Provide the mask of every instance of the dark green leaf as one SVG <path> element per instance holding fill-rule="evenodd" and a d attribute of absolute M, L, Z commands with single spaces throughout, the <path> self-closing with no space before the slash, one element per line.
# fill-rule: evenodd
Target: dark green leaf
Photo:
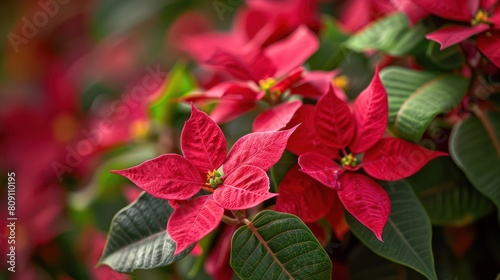
<path fill-rule="evenodd" d="M 462 170 L 477 190 L 492 200 L 500 211 L 500 150 L 498 146 L 500 135 L 500 112 L 492 112 L 485 115 L 485 121 L 490 125 L 489 133 L 485 126 L 478 118 L 471 116 L 463 120 L 457 125 L 453 129 L 450 140 L 450 153 L 453 159 Z"/>
<path fill-rule="evenodd" d="M 427 56 L 432 63 L 441 69 L 448 70 L 455 69 L 463 65 L 465 58 L 462 49 L 457 45 L 452 46 L 447 48 L 443 50 L 440 50 L 440 45 L 433 41 L 429 41 L 426 53 Z"/>
<path fill-rule="evenodd" d="M 382 235 L 384 242 L 380 242 L 373 234 L 372 232 L 346 211 L 346 219 L 352 231 L 366 246 L 379 255 L 397 263 L 407 266 L 419 272 L 423 275 L 432 280 L 437 279 L 434 265 L 434 261 L 431 248 L 431 243 L 432 231 L 430 222 L 424 210 L 410 186 L 406 183 L 400 181 L 389 184 L 382 184 L 384 188 L 389 194 L 391 202 L 391 213 Z"/>
<path fill-rule="evenodd" d="M 451 158 L 447 157 L 440 157 L 430 162 L 415 175 L 407 179 L 409 183 L 415 191 L 430 218 L 432 223 L 436 225 L 448 225 L 463 226 L 469 224 L 488 213 L 493 209 L 493 205 L 490 200 L 476 190 L 470 183 L 463 173 L 453 162 Z"/>
<path fill-rule="evenodd" d="M 418 141 L 430 123 L 438 114 L 447 112 L 451 110 L 459 104 L 467 90 L 468 80 L 463 77 L 454 75 L 412 70 L 399 67 L 389 67 L 382 70 L 380 76 L 383 83 L 387 91 L 389 102 L 389 122 L 397 135 L 411 141 Z"/>
<path fill-rule="evenodd" d="M 193 245 L 174 257 L 175 243 L 168 234 L 166 230 L 167 221 L 174 210 L 167 201 L 153 197 L 144 191 L 137 200 L 117 213 L 113 219 L 104 251 L 98 264 L 104 264 L 109 266 L 116 271 L 128 273 L 138 269 L 149 269 L 170 264 L 177 261 L 185 256 L 192 250 Z"/>
<path fill-rule="evenodd" d="M 408 20 L 404 14 L 400 13 L 396 13 L 379 19 L 374 21 L 356 34 L 348 40 L 346 42 L 346 46 L 352 50 L 360 52 L 370 50 L 378 50 L 394 56 L 401 56 L 409 53 L 420 41 L 424 40 L 424 36 L 428 31 L 421 22 L 412 27 L 410 27 Z"/>
<path fill-rule="evenodd" d="M 306 225 L 296 216 L 272 211 L 263 211 L 254 218 L 250 224 L 239 228 L 233 236 L 230 263 L 232 267 L 241 279 L 316 279 L 320 280 L 331 279 L 332 267 L 330 259 L 320 244 Z"/>

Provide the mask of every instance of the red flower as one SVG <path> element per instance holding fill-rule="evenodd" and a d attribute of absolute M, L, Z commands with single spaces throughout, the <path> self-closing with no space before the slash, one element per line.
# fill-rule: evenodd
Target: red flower
<path fill-rule="evenodd" d="M 319 43 L 315 35 L 306 26 L 300 26 L 288 37 L 261 50 L 252 45 L 248 45 L 244 53 L 237 55 L 219 48 L 205 63 L 210 66 L 231 76 L 236 79 L 223 82 L 200 94 L 190 96 L 186 99 L 190 101 L 211 100 L 217 100 L 217 105 L 210 115 L 217 123 L 226 122 L 239 116 L 253 109 L 258 101 L 264 100 L 271 106 L 284 102 L 284 93 L 289 89 L 291 94 L 298 94 L 311 98 L 317 98 L 325 93 L 334 76 L 334 72 L 311 72 L 303 73 L 304 71 L 300 66 L 317 50 Z M 254 131 L 277 130 L 283 127 L 269 126 L 276 118 L 269 119 L 269 115 L 257 121 L 254 125 Z M 284 103 L 281 116 L 285 117 L 286 121 L 290 120 L 298 106 L 294 104 Z"/>
<path fill-rule="evenodd" d="M 269 193 L 269 180 L 265 171 L 275 164 L 280 158 L 285 148 L 287 141 L 294 128 L 286 131 L 255 133 L 249 134 L 239 139 L 226 156 L 226 149 L 227 145 L 222 130 L 204 113 L 198 110 L 193 105 L 191 117 L 184 126 L 181 137 L 181 147 L 185 157 L 175 154 L 166 154 L 145 162 L 137 166 L 124 170 L 113 172 L 126 177 L 153 196 L 168 200 L 175 209 L 168 222 L 167 229 L 169 234 L 177 244 L 175 254 L 179 253 L 193 243 L 198 241 L 219 225 L 225 210 L 236 210 L 251 208 L 277 194 Z M 193 197 L 201 191 L 204 191 L 202 195 Z"/>
<path fill-rule="evenodd" d="M 434 14 L 443 18 L 455 21 L 467 22 L 467 26 L 461 25 L 452 25 L 443 27 L 427 35 L 426 37 L 441 44 L 441 49 L 443 49 L 463 41 L 472 36 L 479 34 L 475 44 L 481 52 L 485 55 L 498 67 L 500 67 L 500 56 L 497 51 L 500 47 L 500 11 L 500 5 L 496 5 L 496 1 L 487 0 L 475 1 L 462 0 L 458 1 L 454 0 L 437 1 L 427 0 L 411 0 L 416 4 Z"/>
<path fill-rule="evenodd" d="M 369 175 L 380 180 L 393 181 L 405 178 L 415 173 L 423 167 L 428 161 L 445 153 L 428 150 L 415 144 L 396 138 L 382 138 L 388 122 L 388 104 L 386 92 L 378 76 L 378 70 L 369 87 L 360 94 L 354 104 L 354 114 L 351 113 L 346 103 L 337 98 L 332 89 L 318 101 L 314 115 L 316 132 L 323 144 L 342 151 L 342 156 L 332 157 L 322 154 L 309 152 L 302 154 L 299 158 L 299 164 L 302 171 L 328 187 L 337 190 L 338 195 L 346 209 L 362 223 L 373 231 L 377 238 L 382 240 L 382 231 L 390 212 L 390 204 L 389 197 L 381 186 L 369 177 L 355 172 L 361 168 Z"/>

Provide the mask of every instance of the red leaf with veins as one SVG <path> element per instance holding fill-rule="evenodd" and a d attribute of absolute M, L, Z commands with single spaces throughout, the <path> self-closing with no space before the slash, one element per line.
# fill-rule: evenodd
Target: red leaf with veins
<path fill-rule="evenodd" d="M 186 159 L 179 155 L 175 154 L 166 154 L 150 160 L 146 161 L 141 164 L 134 167 L 123 170 L 113 170 L 112 172 L 125 177 L 150 194 L 158 198 L 172 200 L 184 200 L 190 198 L 200 191 L 205 182 L 194 165 Z"/>
<path fill-rule="evenodd" d="M 346 148 L 353 138 L 355 130 L 354 121 L 348 106 L 345 101 L 340 100 L 336 95 L 332 86 L 330 86 L 327 94 L 320 98 L 316 106 L 314 118 L 316 125 L 316 130 L 320 139 L 324 144 L 337 149 Z"/>
<path fill-rule="evenodd" d="M 341 176 L 342 190 L 336 191 L 346 210 L 350 213 L 360 222 L 372 231 L 381 242 L 383 229 L 389 217 L 391 206 L 389 197 L 383 188 L 377 183 L 368 177 L 360 174 L 352 173 L 346 173 Z"/>
<path fill-rule="evenodd" d="M 431 160 L 440 156 L 446 156 L 447 153 L 429 150 L 422 147 L 416 144 L 396 138 L 383 138 L 364 154 L 362 161 L 362 167 L 371 176 L 378 179 L 388 181 L 394 181 L 409 177 L 418 171 Z"/>
<path fill-rule="evenodd" d="M 258 167 L 266 171 L 276 163 L 280 158 L 286 146 L 289 137 L 294 131 L 296 127 L 284 131 L 270 132 L 259 132 L 248 134 L 237 140 L 229 152 L 224 167 L 224 172 L 228 174 L 240 166 L 245 165 L 249 165 Z"/>
<path fill-rule="evenodd" d="M 200 196 L 191 200 L 183 201 L 181 206 L 175 210 L 168 221 L 167 228 L 168 233 L 176 243 L 176 249 L 173 255 L 176 255 L 194 243 L 198 241 L 218 226 L 224 213 L 224 209 L 217 204 L 213 199 L 212 195 L 207 195 L 205 196 Z"/>
<path fill-rule="evenodd" d="M 214 191 L 213 196 L 215 201 L 223 208 L 231 210 L 239 210 L 253 207 L 268 199 L 277 195 L 277 194 L 269 192 L 269 180 L 265 171 L 255 166 L 243 165 L 228 174 L 221 186 Z"/>
<path fill-rule="evenodd" d="M 224 162 L 226 157 L 227 144 L 223 132 L 215 122 L 205 113 L 199 110 L 192 105 L 191 117 L 186 121 L 181 134 L 181 147 L 185 158 L 195 165 L 198 170 L 201 174 L 205 174 L 209 171 L 212 171 L 219 168 Z"/>
<path fill-rule="evenodd" d="M 298 170 L 298 165 L 294 165 L 287 173 L 281 182 L 278 188 L 278 194 L 276 205 L 273 210 L 292 214 L 297 216 L 306 223 L 315 222 L 324 216 L 330 209 L 332 202 L 332 198 L 336 195 L 334 190 L 326 188 L 314 179 Z"/>
<path fill-rule="evenodd" d="M 500 31 L 492 31 L 492 36 L 488 37 L 486 35 L 482 34 L 478 37 L 476 41 L 476 45 L 481 52 L 493 63 L 500 69 L 500 51 L 499 53 L 500 45 Z"/>
<path fill-rule="evenodd" d="M 252 129 L 254 132 L 271 131 L 277 131 L 285 127 L 292 118 L 297 110 L 301 107 L 302 103 L 300 100 L 284 103 L 270 108 L 266 110 L 257 116 L 254 121 Z"/>
<path fill-rule="evenodd" d="M 426 35 L 426 38 L 437 42 L 441 45 L 440 49 L 442 50 L 448 47 L 456 44 L 461 42 L 474 35 L 490 29 L 489 25 L 481 23 L 475 26 L 471 27 L 455 25 L 451 26 L 446 26 L 437 30 Z"/>
<path fill-rule="evenodd" d="M 304 105 L 300 108 L 299 108 L 287 126 L 288 127 L 299 125 L 295 131 L 288 140 L 287 149 L 296 155 L 299 156 L 304 153 L 309 152 L 313 152 L 325 155 L 333 158 L 338 155 L 338 150 L 328 146 L 323 145 L 316 132 L 316 126 L 314 120 L 315 105 Z"/>
<path fill-rule="evenodd" d="M 310 176 L 326 186 L 333 189 L 340 189 L 340 183 L 339 179 L 344 171 L 331 159 L 323 155 L 315 153 L 303 153 L 299 158 L 298 162 L 301 168 L 300 171 Z"/>
<path fill-rule="evenodd" d="M 319 42 L 315 34 L 305 26 L 299 26 L 290 36 L 268 47 L 264 51 L 264 55 L 270 59 L 273 65 L 277 67 L 275 74 L 276 78 L 286 74 L 296 68 L 302 65 L 319 47 Z"/>
<path fill-rule="evenodd" d="M 388 121 L 388 100 L 386 91 L 380 80 L 378 67 L 370 84 L 356 99 L 354 106 L 354 118 L 356 125 L 356 133 L 352 142 L 349 146 L 354 155 L 365 151 L 375 144 L 383 135 L 386 129 Z"/>
<path fill-rule="evenodd" d="M 469 3 L 475 2 L 474 1 L 464 0 L 442 0 L 438 1 L 432 0 L 412 0 L 414 3 L 430 12 L 431 13 L 446 19 L 461 21 L 469 21 L 478 7 L 470 7 Z"/>

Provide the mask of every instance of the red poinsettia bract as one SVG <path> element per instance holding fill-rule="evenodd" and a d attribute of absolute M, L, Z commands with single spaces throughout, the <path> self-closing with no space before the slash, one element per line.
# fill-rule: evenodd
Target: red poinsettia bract
<path fill-rule="evenodd" d="M 218 84 L 203 92 L 186 97 L 185 100 L 195 102 L 213 100 L 218 102 L 210 116 L 218 123 L 227 122 L 253 109 L 259 101 L 263 100 L 271 106 L 255 120 L 252 131 L 269 131 L 282 129 L 292 117 L 300 105 L 300 101 L 287 102 L 288 92 L 293 95 L 300 95 L 304 97 L 316 99 L 325 93 L 336 72 L 312 71 L 306 71 L 300 66 L 318 49 L 319 41 L 315 34 L 304 26 L 299 26 L 294 32 L 287 37 L 262 49 L 256 48 L 252 44 L 240 51 L 246 51 L 237 56 L 231 52 L 218 49 L 204 64 L 211 66 L 215 70 L 227 74 L 234 78 Z"/>
<path fill-rule="evenodd" d="M 348 105 L 334 94 L 333 89 L 318 101 L 314 115 L 316 130 L 318 137 L 324 144 L 341 151 L 341 156 L 332 158 L 322 154 L 310 152 L 302 154 L 299 158 L 300 170 L 328 187 L 336 190 L 339 198 L 346 209 L 363 224 L 373 231 L 377 238 L 382 240 L 382 232 L 390 212 L 390 203 L 388 195 L 380 185 L 368 176 L 354 172 L 362 168 L 370 176 L 380 180 L 393 181 L 402 179 L 414 174 L 433 158 L 444 155 L 445 153 L 428 150 L 415 144 L 396 138 L 382 138 L 388 122 L 388 102 L 386 92 L 378 76 L 378 69 L 370 85 L 361 93 L 354 103 L 354 114 L 350 112 Z"/>
<path fill-rule="evenodd" d="M 126 177 L 153 196 L 168 200 L 175 210 L 168 222 L 167 231 L 177 245 L 175 254 L 179 253 L 192 244 L 198 241 L 219 225 L 224 213 L 224 209 L 233 210 L 239 210 L 251 208 L 268 199 L 277 195 L 269 192 L 269 180 L 265 172 L 279 160 L 286 146 L 287 141 L 294 128 L 285 131 L 253 133 L 240 138 L 226 156 L 226 140 L 221 129 L 217 125 L 208 115 L 192 106 L 192 113 L 190 119 L 186 122 L 181 135 L 181 146 L 184 156 L 176 154 L 166 154 L 147 161 L 137 166 L 127 169 L 113 172 Z M 201 191 L 201 195 L 195 196 Z"/>
<path fill-rule="evenodd" d="M 497 51 L 500 46 L 499 33 L 500 35 L 500 5 L 495 1 L 488 0 L 474 1 L 468 1 L 464 0 L 460 1 L 452 0 L 441 1 L 425 0 L 411 0 L 416 4 L 430 12 L 446 19 L 468 23 L 465 25 L 459 25 L 455 24 L 443 27 L 431 33 L 427 34 L 427 38 L 440 43 L 442 49 L 461 42 L 472 36 L 479 34 L 476 43 L 477 48 L 486 56 L 498 67 L 500 67 L 500 56 Z"/>

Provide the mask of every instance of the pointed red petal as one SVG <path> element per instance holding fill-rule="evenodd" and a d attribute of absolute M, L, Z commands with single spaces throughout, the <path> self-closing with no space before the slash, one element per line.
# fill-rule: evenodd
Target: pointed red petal
<path fill-rule="evenodd" d="M 217 204 L 213 199 L 212 195 L 207 195 L 205 196 L 200 196 L 188 201 L 183 201 L 181 206 L 174 211 L 169 220 L 167 226 L 167 231 L 168 233 L 176 243 L 176 248 L 174 256 L 184 250 L 192 244 L 200 240 L 218 226 L 224 213 L 224 209 Z"/>
<path fill-rule="evenodd" d="M 443 18 L 448 19 L 460 21 L 464 21 L 468 22 L 471 18 L 475 11 L 474 7 L 469 7 L 469 0 L 443 0 L 439 1 L 431 0 L 412 0 L 414 3 L 430 12 Z"/>
<path fill-rule="evenodd" d="M 277 194 L 269 192 L 269 180 L 265 171 L 255 166 L 243 165 L 231 172 L 224 180 L 223 185 L 216 189 L 213 194 L 215 201 L 223 208 L 231 210 L 239 210 L 251 208 L 272 197 L 276 196 Z"/>
<path fill-rule="evenodd" d="M 236 142 L 228 154 L 226 163 L 224 165 L 224 172 L 230 173 L 238 167 L 244 165 L 249 165 L 258 167 L 266 171 L 276 163 L 281 157 L 287 143 L 288 139 L 295 129 L 295 127 L 287 130 L 274 132 L 258 132 L 249 134 L 244 136 L 238 140 Z"/>
<path fill-rule="evenodd" d="M 416 144 L 412 143 L 396 138 L 383 138 L 364 154 L 362 162 L 363 169 L 371 176 L 378 179 L 388 181 L 394 181 L 409 177 L 417 172 L 428 162 L 433 159 L 440 156 L 446 156 L 447 153 L 429 150 L 422 147 Z"/>
<path fill-rule="evenodd" d="M 354 154 L 357 154 L 365 151 L 375 144 L 382 136 L 386 129 L 388 121 L 388 100 L 386 91 L 379 78 L 378 67 L 370 84 L 357 98 L 354 104 L 354 117 L 356 125 L 356 135 L 349 147 Z"/>
<path fill-rule="evenodd" d="M 315 116 L 316 130 L 321 141 L 332 148 L 340 149 L 347 147 L 354 135 L 355 130 L 354 121 L 348 106 L 345 101 L 340 100 L 336 95 L 332 86 L 330 86 L 328 92 L 318 102 L 316 106 Z"/>
<path fill-rule="evenodd" d="M 347 211 L 352 214 L 355 218 L 372 231 L 381 242 L 383 229 L 389 217 L 391 206 L 389 197 L 383 188 L 377 183 L 368 177 L 360 174 L 352 173 L 346 173 L 341 176 L 342 189 L 337 192 L 339 197 Z"/>
<path fill-rule="evenodd" d="M 299 26 L 289 37 L 270 46 L 264 51 L 264 55 L 270 59 L 273 65 L 278 67 L 274 77 L 279 77 L 302 65 L 319 47 L 319 41 L 315 35 L 306 26 Z"/>
<path fill-rule="evenodd" d="M 338 155 L 338 150 L 323 144 L 316 132 L 316 126 L 314 120 L 315 105 L 304 105 L 300 108 L 299 108 L 287 126 L 288 127 L 292 127 L 300 124 L 295 131 L 290 137 L 286 148 L 297 156 L 307 152 L 315 152 L 333 158 Z"/>
<path fill-rule="evenodd" d="M 452 26 L 446 26 L 439 29 L 426 35 L 426 38 L 437 42 L 441 45 L 440 50 L 444 49 L 455 44 L 459 43 L 476 34 L 478 34 L 489 29 L 489 25 L 485 24 L 479 24 L 473 27 L 469 27 L 456 25 Z"/>
<path fill-rule="evenodd" d="M 498 31 L 493 31 L 491 36 L 487 36 L 483 34 L 478 37 L 476 43 L 477 46 L 480 51 L 493 63 L 499 68 L 500 68 L 500 51 L 499 53 L 500 45 L 500 32 Z"/>
<path fill-rule="evenodd" d="M 123 170 L 115 170 L 111 172 L 121 175 L 129 179 L 135 184 L 150 194 L 161 199 L 178 200 L 184 200 L 190 198 L 200 191 L 201 187 L 204 183 L 203 179 L 198 172 L 195 166 L 186 159 L 179 155 L 175 154 L 167 154 L 147 161 L 137 166 Z"/>
<path fill-rule="evenodd" d="M 273 131 L 277 131 L 285 127 L 292 118 L 297 110 L 301 107 L 302 103 L 300 100 L 284 103 L 277 106 L 272 107 L 258 115 L 254 121 L 252 129 L 254 132 Z"/>
<path fill-rule="evenodd" d="M 330 209 L 332 202 L 332 197 L 336 195 L 334 190 L 326 188 L 314 179 L 298 170 L 298 164 L 290 169 L 281 182 L 278 189 L 278 194 L 276 205 L 273 210 L 292 214 L 297 216 L 307 223 L 316 221 L 323 217 Z"/>
<path fill-rule="evenodd" d="M 298 162 L 301 168 L 300 171 L 301 171 L 315 179 L 326 186 L 333 189 L 339 189 L 340 187 L 339 177 L 340 177 L 343 171 L 333 160 L 323 155 L 314 153 L 303 153 L 299 158 Z"/>
<path fill-rule="evenodd" d="M 185 124 L 181 134 L 181 147 L 185 158 L 195 165 L 200 173 L 203 174 L 218 168 L 222 165 L 225 160 L 227 145 L 223 132 L 215 122 L 205 113 L 199 110 L 192 105 L 192 109 L 191 116 Z"/>

